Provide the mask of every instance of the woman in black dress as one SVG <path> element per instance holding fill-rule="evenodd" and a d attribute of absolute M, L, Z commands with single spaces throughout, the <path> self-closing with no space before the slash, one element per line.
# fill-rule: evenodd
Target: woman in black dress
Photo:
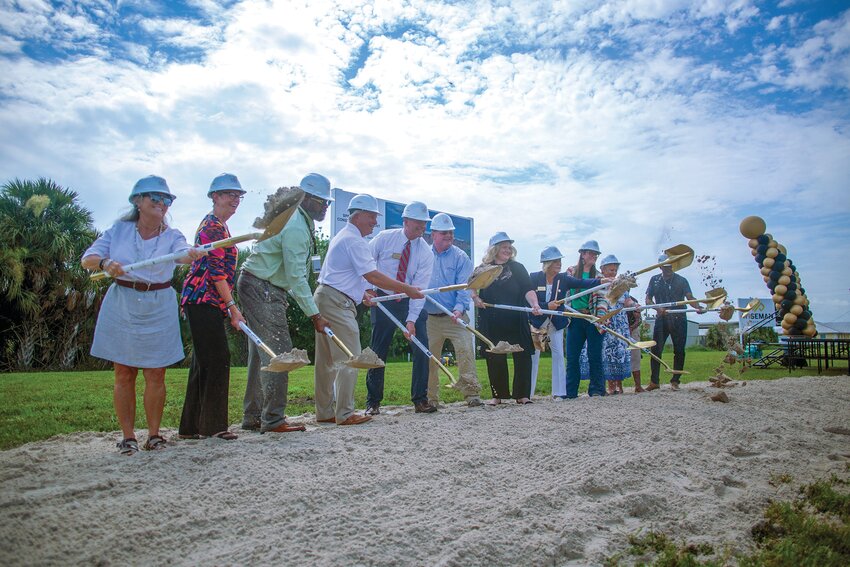
<path fill-rule="evenodd" d="M 520 404 L 530 403 L 531 368 L 533 347 L 528 318 L 528 313 L 501 309 L 484 309 L 484 302 L 488 303 L 521 306 L 530 305 L 535 315 L 540 315 L 537 295 L 525 267 L 514 259 L 517 252 L 511 239 L 502 231 L 490 238 L 488 249 L 482 261 L 486 265 L 490 264 L 501 265 L 503 269 L 498 278 L 489 286 L 473 294 L 473 301 L 478 309 L 478 326 L 482 333 L 494 342 L 503 341 L 521 346 L 523 351 L 513 353 L 514 368 L 513 397 L 509 388 L 507 357 L 503 354 L 483 353 L 487 365 L 492 394 L 492 399 L 487 402 L 490 406 L 500 404 L 503 399 L 513 398 Z"/>

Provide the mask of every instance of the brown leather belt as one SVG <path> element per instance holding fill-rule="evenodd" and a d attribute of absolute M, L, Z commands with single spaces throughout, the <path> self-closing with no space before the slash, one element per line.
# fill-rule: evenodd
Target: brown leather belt
<path fill-rule="evenodd" d="M 171 282 L 154 283 L 136 282 L 137 281 L 132 282 L 123 280 L 117 280 L 116 278 L 115 283 L 120 286 L 133 289 L 141 292 L 162 290 L 171 287 Z"/>

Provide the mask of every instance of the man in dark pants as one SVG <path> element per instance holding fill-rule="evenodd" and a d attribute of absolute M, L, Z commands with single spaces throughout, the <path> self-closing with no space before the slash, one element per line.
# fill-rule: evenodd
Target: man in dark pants
<path fill-rule="evenodd" d="M 369 243 L 370 250 L 376 262 L 377 270 L 395 280 L 422 289 L 430 283 L 434 261 L 432 249 L 422 237 L 430 218 L 427 206 L 420 202 L 412 202 L 405 207 L 402 213 L 403 227 L 381 231 Z M 427 330 L 427 312 L 423 309 L 425 299 L 404 299 L 382 303 L 396 319 L 406 324 L 405 337 L 414 336 L 424 344 L 428 345 Z M 428 402 L 427 391 L 430 359 L 419 348 L 414 348 L 411 388 L 411 397 L 416 413 L 434 413 L 437 408 Z M 385 360 L 393 337 L 398 327 L 377 307 L 371 307 L 372 332 L 371 347 L 381 360 Z M 366 416 L 380 414 L 380 404 L 383 398 L 385 368 L 369 369 L 367 376 Z M 377 288 L 375 295 L 387 295 L 391 290 Z"/>
<path fill-rule="evenodd" d="M 684 313 L 670 313 L 664 308 L 656 308 L 657 313 L 654 326 L 653 339 L 657 344 L 651 349 L 656 356 L 661 357 L 668 336 L 672 338 L 674 353 L 673 370 L 683 370 L 685 358 L 685 347 L 687 335 L 687 320 Z M 684 277 L 674 273 L 669 264 L 660 267 L 661 273 L 652 277 L 646 290 L 646 306 L 650 305 L 695 299 L 691 292 L 690 285 Z M 645 390 L 650 391 L 660 389 L 660 364 L 657 360 L 651 359 L 651 381 Z M 671 379 L 671 389 L 679 390 L 679 377 L 675 373 Z M 662 262 L 668 258 L 663 253 L 657 261 Z"/>

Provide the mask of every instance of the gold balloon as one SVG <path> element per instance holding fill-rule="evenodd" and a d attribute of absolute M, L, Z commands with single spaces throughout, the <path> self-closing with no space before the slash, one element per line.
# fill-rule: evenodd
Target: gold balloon
<path fill-rule="evenodd" d="M 783 275 L 781 276 L 780 276 L 778 280 L 777 279 L 779 285 L 787 286 L 791 281 L 789 276 Z"/>
<path fill-rule="evenodd" d="M 807 301 L 806 297 L 802 295 L 798 295 L 794 300 L 794 304 L 797 305 L 805 306 L 807 305 Z"/>
<path fill-rule="evenodd" d="M 766 224 L 764 220 L 757 216 L 749 216 L 742 220 L 740 224 L 740 231 L 743 236 L 750 239 L 754 239 L 763 234 L 766 229 Z"/>
<path fill-rule="evenodd" d="M 765 266 L 771 268 L 774 266 L 775 262 L 774 258 L 768 257 L 766 257 L 763 262 L 763 266 Z"/>
<path fill-rule="evenodd" d="M 782 270 L 782 275 L 785 276 L 789 276 L 793 275 L 793 271 L 788 267 L 787 267 Z"/>
<path fill-rule="evenodd" d="M 805 308 L 801 305 L 795 304 L 790 308 L 790 312 L 793 313 L 798 316 L 803 313 L 804 309 Z"/>
<path fill-rule="evenodd" d="M 789 312 L 789 313 L 784 314 L 783 321 L 787 321 L 789 324 L 793 324 L 797 321 L 798 317 L 798 316 L 794 314 Z"/>
<path fill-rule="evenodd" d="M 752 248 L 754 249 L 751 249 L 751 253 L 754 257 L 758 255 L 758 252 L 756 248 Z"/>
<path fill-rule="evenodd" d="M 786 330 L 790 329 L 793 325 L 793 324 L 787 322 L 783 319 L 780 324 L 782 328 Z"/>
<path fill-rule="evenodd" d="M 779 284 L 775 286 L 774 291 L 775 294 L 784 297 L 788 290 L 787 289 L 786 285 Z"/>
<path fill-rule="evenodd" d="M 775 304 L 778 305 L 784 300 L 784 295 L 774 294 L 772 298 Z"/>
<path fill-rule="evenodd" d="M 770 240 L 767 245 L 770 248 L 778 248 L 778 243 L 774 240 Z"/>
<path fill-rule="evenodd" d="M 759 243 L 757 239 L 753 238 L 748 241 L 748 245 L 752 248 L 754 249 L 758 247 L 759 245 Z"/>
<path fill-rule="evenodd" d="M 770 267 L 762 267 L 760 270 L 761 274 L 766 277 L 767 276 L 769 275 L 771 271 L 772 271 Z"/>
<path fill-rule="evenodd" d="M 812 327 L 807 327 L 807 328 L 803 330 L 803 334 L 808 337 L 814 337 L 817 333 L 816 328 Z"/>
<path fill-rule="evenodd" d="M 780 244 L 777 245 L 777 246 L 781 253 L 787 256 L 787 250 L 785 246 Z"/>
<path fill-rule="evenodd" d="M 768 258 L 776 258 L 777 255 L 778 257 L 779 252 L 777 248 L 773 247 L 769 247 L 766 251 L 765 256 Z"/>

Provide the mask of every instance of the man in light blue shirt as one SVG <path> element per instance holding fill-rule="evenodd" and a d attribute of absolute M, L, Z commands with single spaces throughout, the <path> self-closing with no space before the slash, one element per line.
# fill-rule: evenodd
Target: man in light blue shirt
<path fill-rule="evenodd" d="M 428 313 L 427 330 L 430 351 L 439 357 L 445 341 L 450 340 L 453 346 L 460 375 L 456 387 L 464 396 L 469 406 L 481 406 L 480 389 L 475 362 L 472 334 L 455 321 L 460 320 L 469 324 L 468 312 L 472 305 L 469 289 L 457 291 L 448 291 L 428 296 L 425 308 Z M 473 270 L 472 261 L 464 251 L 453 245 L 455 228 L 449 215 L 440 212 L 431 220 L 432 246 L 434 264 L 429 288 L 443 287 L 467 282 Z M 439 369 L 432 360 L 429 367 L 428 388 L 429 403 L 436 406 L 439 401 Z"/>

